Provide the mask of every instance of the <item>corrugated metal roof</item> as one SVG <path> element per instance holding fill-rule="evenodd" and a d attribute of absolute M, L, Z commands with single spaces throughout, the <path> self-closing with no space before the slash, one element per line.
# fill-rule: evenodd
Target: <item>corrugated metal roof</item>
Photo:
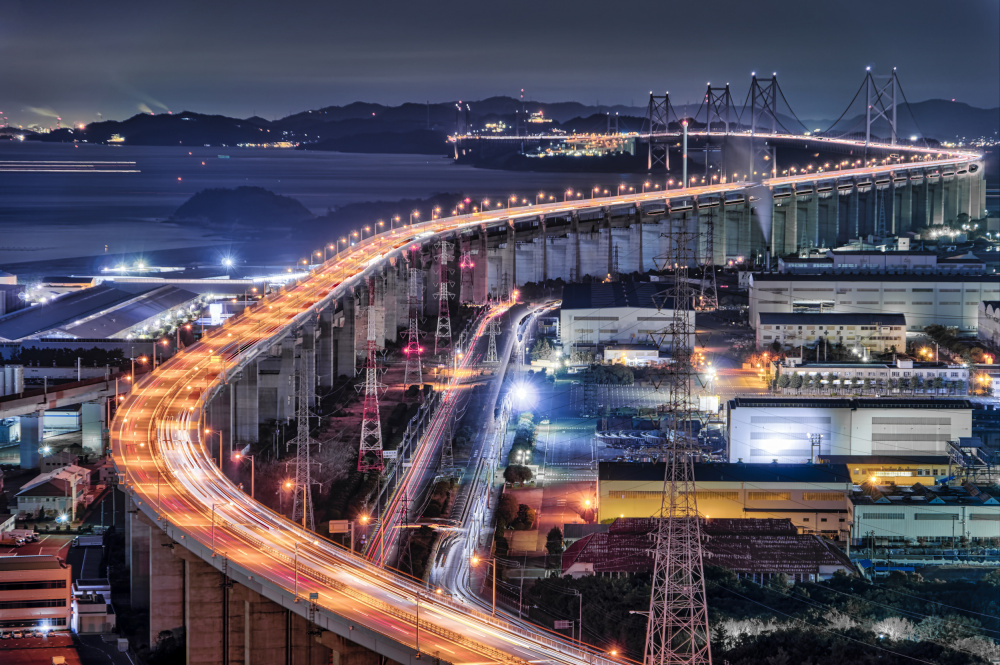
<path fill-rule="evenodd" d="M 816 574 L 821 566 L 841 566 L 851 571 L 853 566 L 848 556 L 828 540 L 814 535 L 798 535 L 790 520 L 784 519 L 748 519 L 700 520 L 706 562 L 741 573 L 788 574 Z M 618 518 L 606 533 L 592 534 L 572 544 L 563 554 L 562 567 L 564 572 L 577 563 L 590 564 L 595 572 L 649 572 L 653 566 L 653 551 L 658 520 L 645 518 Z"/>
<path fill-rule="evenodd" d="M 619 282 L 601 283 L 580 283 L 568 284 L 564 287 L 562 309 L 591 309 L 633 307 L 638 308 L 657 309 L 659 300 L 659 306 L 668 309 L 673 309 L 672 299 L 663 300 L 665 296 L 659 296 L 666 291 L 666 286 L 661 283 L 639 282 Z"/>
<path fill-rule="evenodd" d="M 746 407 L 751 408 L 849 408 L 853 409 L 862 408 L 954 409 L 972 409 L 972 404 L 969 400 L 957 399 L 930 399 L 884 398 L 856 399 L 790 398 L 736 397 L 727 402 L 730 408 Z"/>

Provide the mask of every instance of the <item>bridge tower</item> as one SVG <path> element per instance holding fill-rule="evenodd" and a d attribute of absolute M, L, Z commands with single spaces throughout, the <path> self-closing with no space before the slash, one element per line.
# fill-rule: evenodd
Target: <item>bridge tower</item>
<path fill-rule="evenodd" d="M 723 122 L 725 127 L 724 133 L 729 136 L 730 130 L 730 122 L 736 114 L 729 83 L 722 87 L 713 87 L 709 82 L 703 104 L 706 109 L 706 122 L 707 132 L 710 136 L 713 121 Z M 700 114 L 696 113 L 695 121 Z"/>
<path fill-rule="evenodd" d="M 758 130 L 758 123 L 762 124 L 766 118 L 770 118 L 770 133 L 775 134 L 779 123 L 777 115 L 777 101 L 779 90 L 775 72 L 769 80 L 762 84 L 753 71 L 751 87 L 748 95 L 750 99 L 750 132 L 751 138 Z"/>
<path fill-rule="evenodd" d="M 452 243 L 442 240 L 436 245 L 439 251 L 438 258 L 439 279 L 438 300 L 438 315 L 434 345 L 434 351 L 436 355 L 452 346 L 452 334 L 448 299 L 452 295 L 449 291 L 448 270 L 447 265 L 451 257 Z"/>
<path fill-rule="evenodd" d="M 645 123 L 648 131 L 648 150 L 647 169 L 651 171 L 655 168 L 662 168 L 669 171 L 669 149 L 667 143 L 657 143 L 653 137 L 658 134 L 665 134 L 668 130 L 671 108 L 668 91 L 662 96 L 655 95 L 651 90 Z"/>
<path fill-rule="evenodd" d="M 670 336 L 672 362 L 667 368 L 665 382 L 668 391 L 666 405 L 670 431 L 665 451 L 666 464 L 660 516 L 657 529 L 652 590 L 648 617 L 644 665 L 711 665 L 709 630 L 703 571 L 703 555 L 693 473 L 693 457 L 696 453 L 696 441 L 692 435 L 691 422 L 695 414 L 691 393 L 694 320 L 692 288 L 688 276 L 690 233 L 682 229 L 672 234 L 671 251 L 666 264 L 674 266 L 673 285 L 664 293 L 672 303 L 670 320 L 663 332 Z"/>
<path fill-rule="evenodd" d="M 866 150 L 870 143 L 872 125 L 880 119 L 884 120 L 889 124 L 891 132 L 891 145 L 897 145 L 897 95 L 898 85 L 897 72 L 895 66 L 885 83 L 878 83 L 871 72 L 871 68 L 867 66 L 865 79 L 866 101 Z"/>
<path fill-rule="evenodd" d="M 358 472 L 366 472 L 372 470 L 382 472 L 384 468 L 383 447 L 379 408 L 378 391 L 383 387 L 378 380 L 377 354 L 378 350 L 378 331 L 375 324 L 377 304 L 375 293 L 375 279 L 368 279 L 369 299 L 367 321 L 365 379 L 363 387 L 364 392 L 363 413 L 358 462 Z"/>
<path fill-rule="evenodd" d="M 408 283 L 408 304 L 409 308 L 408 329 L 406 333 L 407 343 L 403 350 L 406 360 L 404 378 L 404 389 L 412 385 L 422 385 L 421 355 L 423 350 L 419 343 L 420 332 L 419 327 L 419 321 L 421 317 L 421 283 L 420 270 L 410 265 Z M 412 260 L 416 262 L 416 256 Z"/>

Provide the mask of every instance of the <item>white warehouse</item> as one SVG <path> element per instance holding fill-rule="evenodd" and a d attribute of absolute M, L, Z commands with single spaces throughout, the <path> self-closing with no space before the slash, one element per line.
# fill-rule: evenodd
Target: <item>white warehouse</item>
<path fill-rule="evenodd" d="M 946 455 L 950 449 L 949 442 L 972 435 L 972 404 L 966 399 L 854 399 L 736 398 L 727 402 L 729 454 L 730 462 L 763 463 L 806 463 L 817 455 L 884 456 L 896 457 Z"/>
<path fill-rule="evenodd" d="M 930 324 L 939 324 L 954 327 L 961 331 L 973 331 L 977 329 L 980 302 L 1000 299 L 1000 280 L 994 275 L 877 274 L 845 273 L 815 275 L 799 274 L 757 273 L 751 276 L 749 293 L 750 321 L 757 322 L 759 314 L 803 312 L 866 314 L 904 312 L 908 330 L 922 330 Z"/>
<path fill-rule="evenodd" d="M 645 344 L 655 348 L 660 342 L 659 333 L 669 326 L 674 315 L 673 303 L 664 296 L 668 285 L 661 283 L 629 283 L 568 284 L 564 288 L 560 319 L 560 332 L 564 351 L 570 351 L 575 347 L 596 347 Z M 694 310 L 688 310 L 686 314 L 690 319 L 690 329 L 694 331 Z M 670 346 L 669 336 L 661 341 L 665 348 Z"/>

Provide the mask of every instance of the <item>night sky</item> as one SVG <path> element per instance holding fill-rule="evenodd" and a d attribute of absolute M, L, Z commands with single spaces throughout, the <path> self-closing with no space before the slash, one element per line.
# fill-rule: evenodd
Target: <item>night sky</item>
<path fill-rule="evenodd" d="M 674 102 L 698 101 L 706 82 L 730 83 L 742 103 L 751 70 L 767 75 L 776 70 L 790 103 L 802 118 L 819 119 L 839 116 L 862 80 L 865 65 L 886 73 L 896 65 L 908 99 L 951 98 L 979 107 L 1000 106 L 1000 4 L 995 0 L 844 0 L 830 1 L 790 0 L 690 2 L 606 0 L 469 2 L 394 0 L 264 0 L 74 1 L 3 0 L 0 4 L 0 106 L 12 124 L 51 125 L 57 113 L 65 124 L 128 117 L 139 111 L 191 110 L 244 117 L 255 113 L 268 118 L 358 100 L 395 104 L 407 101 L 443 101 L 525 93 L 530 100 L 644 105 L 650 89 L 670 92 Z"/>

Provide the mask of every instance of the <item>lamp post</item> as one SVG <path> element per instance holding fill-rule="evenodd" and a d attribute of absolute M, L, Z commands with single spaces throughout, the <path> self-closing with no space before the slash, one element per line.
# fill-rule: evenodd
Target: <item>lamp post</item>
<path fill-rule="evenodd" d="M 413 221 L 415 217 L 419 219 L 420 214 L 419 210 L 414 210 L 410 212 L 409 219 L 409 225 L 412 226 L 414 222 Z"/>
<path fill-rule="evenodd" d="M 214 431 L 210 428 L 205 428 L 204 433 L 209 437 L 214 434 L 219 435 L 219 467 L 222 471 L 222 449 L 223 445 L 222 438 L 222 431 Z"/>
<path fill-rule="evenodd" d="M 484 560 L 474 555 L 470 561 L 470 565 L 475 566 L 482 561 L 484 561 L 488 565 L 492 564 L 493 569 L 492 582 L 492 609 L 491 613 L 494 617 L 496 613 L 496 573 L 497 567 L 495 558 Z"/>
<path fill-rule="evenodd" d="M 255 488 L 255 472 L 254 455 L 247 455 L 245 456 L 240 453 L 236 453 L 234 457 L 238 462 L 245 457 L 250 460 L 251 472 L 251 490 L 250 494 L 252 499 L 254 498 Z"/>

